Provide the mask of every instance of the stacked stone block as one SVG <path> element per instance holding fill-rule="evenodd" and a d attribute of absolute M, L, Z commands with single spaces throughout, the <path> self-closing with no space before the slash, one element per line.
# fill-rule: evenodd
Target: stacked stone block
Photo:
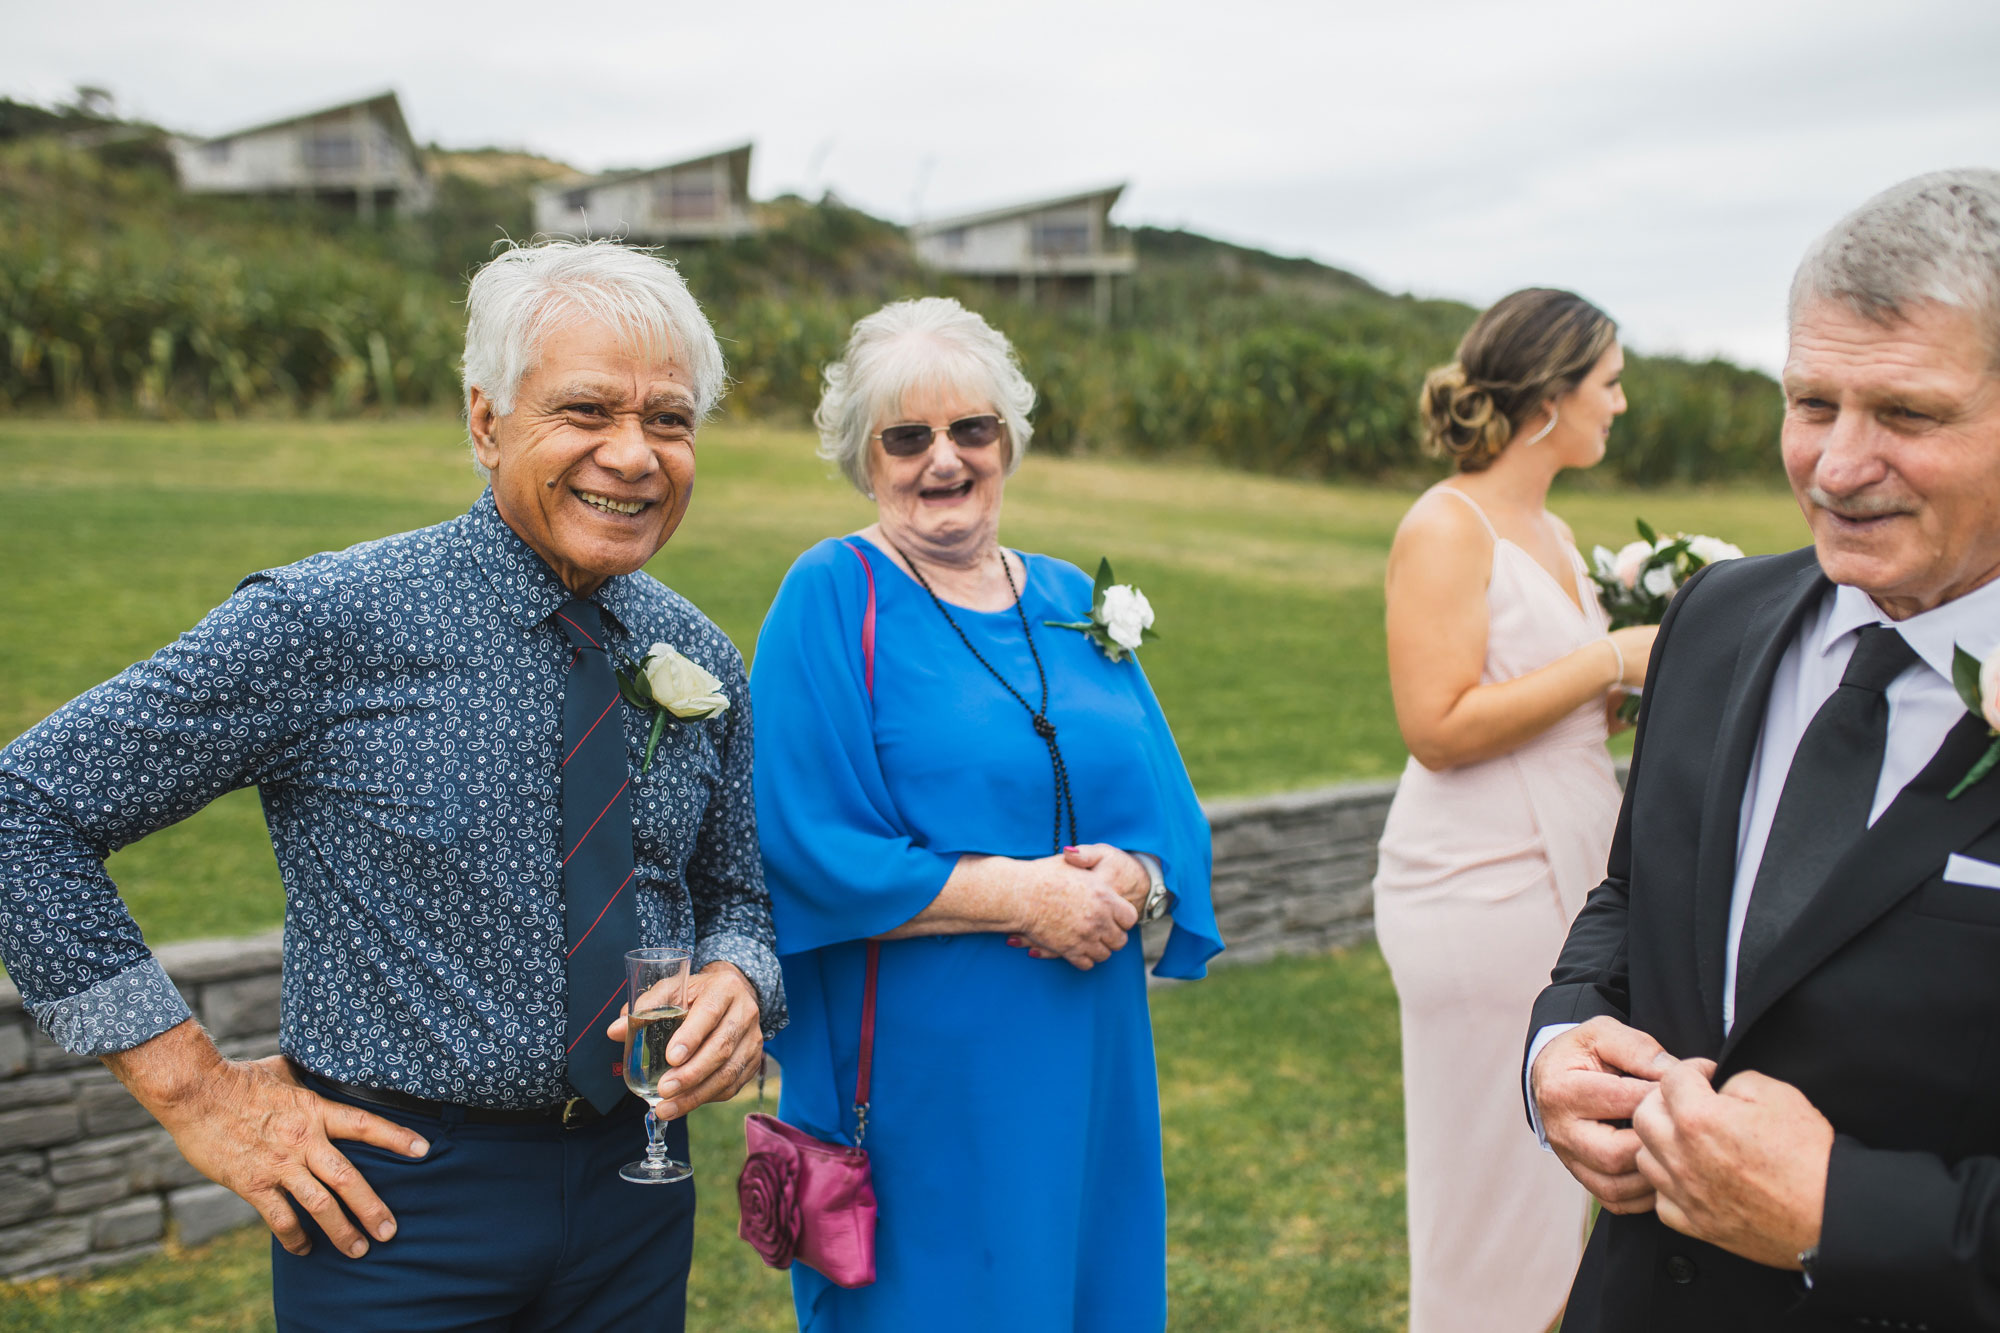
<path fill-rule="evenodd" d="M 246 1203 L 189 1167 L 168 1136 L 94 1058 L 73 1057 L 51 1043 L 24 1013 L 17 990 L 0 981 L 0 1279 L 83 1274 L 158 1250 L 171 1228 L 182 1243 L 197 1244 L 256 1216 Z M 281 936 L 273 934 L 162 946 L 156 954 L 226 1054 L 239 1059 L 275 1054 Z"/>

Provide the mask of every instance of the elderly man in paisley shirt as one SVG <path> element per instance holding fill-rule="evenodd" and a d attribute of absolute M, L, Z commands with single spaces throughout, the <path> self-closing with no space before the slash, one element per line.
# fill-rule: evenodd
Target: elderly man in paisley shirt
<path fill-rule="evenodd" d="M 619 948 L 691 945 L 697 974 L 660 1117 L 735 1093 L 760 1063 L 762 1039 L 784 1023 L 784 1003 L 755 833 L 749 701 L 739 654 L 690 603 L 640 571 L 685 516 L 695 474 L 695 431 L 724 388 L 722 355 L 708 322 L 672 267 L 645 253 L 603 242 L 549 242 L 503 252 L 471 282 L 465 373 L 472 451 L 492 485 L 461 518 L 255 575 L 177 642 L 68 704 L 0 752 L 0 955 L 38 1022 L 69 1051 L 99 1055 L 200 1169 L 253 1203 L 273 1231 L 274 1300 L 281 1329 L 678 1329 L 691 1247 L 692 1187 L 640 1188 L 617 1176 L 642 1145 L 643 1103 L 609 1084 L 622 1028 L 613 991 L 572 998 L 566 957 L 579 947 L 564 802 L 565 697 L 587 646 L 629 663 L 663 641 L 714 675 L 730 706 L 711 718 L 670 724 L 645 763 L 652 713 L 611 696 L 595 726 L 622 729 L 623 742 L 591 751 L 627 771 L 585 775 L 630 816 L 610 844 L 626 879 L 596 911 Z M 252 783 L 259 788 L 287 893 L 280 1057 L 245 1063 L 223 1058 L 148 952 L 103 867 L 107 853 Z M 674 1124 L 669 1143 L 684 1158 L 685 1127 Z"/>

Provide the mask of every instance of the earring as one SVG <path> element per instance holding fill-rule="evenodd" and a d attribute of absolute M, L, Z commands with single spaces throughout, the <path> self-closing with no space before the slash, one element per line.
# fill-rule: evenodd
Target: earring
<path fill-rule="evenodd" d="M 1552 405 L 1550 409 L 1551 414 L 1549 422 L 1538 432 L 1524 442 L 1525 445 L 1532 446 L 1548 436 L 1553 431 L 1559 420 L 1559 411 Z"/>

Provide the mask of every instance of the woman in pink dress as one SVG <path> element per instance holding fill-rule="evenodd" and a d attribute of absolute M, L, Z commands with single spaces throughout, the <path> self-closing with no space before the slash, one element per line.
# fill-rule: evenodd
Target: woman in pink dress
<path fill-rule="evenodd" d="M 1502 298 L 1466 334 L 1455 361 L 1426 377 L 1421 408 L 1428 444 L 1456 461 L 1457 473 L 1421 496 L 1398 527 L 1386 581 L 1388 660 L 1397 721 L 1411 755 L 1387 819 L 1374 888 L 1378 937 L 1399 994 L 1403 1044 L 1412 1333 L 1542 1333 L 1557 1320 L 1581 1252 L 1587 1197 L 1556 1159 L 1540 1149 L 1525 1122 L 1520 1072 L 1527 1014 L 1587 893 L 1601 880 L 1621 796 L 1604 743 L 1616 701 L 1642 682 L 1654 629 L 1610 631 L 1569 529 L 1544 507 L 1555 474 L 1601 460 L 1614 419 L 1626 409 L 1615 324 L 1591 304 L 1568 292 L 1531 288 Z"/>

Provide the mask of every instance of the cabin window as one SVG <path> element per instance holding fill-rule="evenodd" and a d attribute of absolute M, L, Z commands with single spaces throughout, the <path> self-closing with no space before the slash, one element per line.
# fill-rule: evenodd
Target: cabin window
<path fill-rule="evenodd" d="M 1036 219 L 1033 227 L 1032 244 L 1035 254 L 1049 256 L 1078 255 L 1088 254 L 1090 247 L 1090 228 L 1087 221 L 1060 217 Z"/>
<path fill-rule="evenodd" d="M 965 248 L 967 239 L 967 228 L 960 227 L 950 229 L 942 233 L 939 239 L 944 249 L 949 252 L 956 253 L 962 252 Z"/>
<path fill-rule="evenodd" d="M 719 194 L 714 176 L 707 172 L 672 175 L 656 189 L 656 203 L 669 218 L 698 220 L 713 219 L 720 215 Z"/>
<path fill-rule="evenodd" d="M 203 155 L 206 162 L 211 165 L 222 165 L 227 163 L 231 157 L 232 143 L 227 140 L 207 143 L 203 147 Z"/>
<path fill-rule="evenodd" d="M 340 169 L 358 165 L 360 158 L 359 144 L 352 132 L 342 131 L 317 131 L 308 135 L 304 143 L 305 162 L 310 169 Z"/>

